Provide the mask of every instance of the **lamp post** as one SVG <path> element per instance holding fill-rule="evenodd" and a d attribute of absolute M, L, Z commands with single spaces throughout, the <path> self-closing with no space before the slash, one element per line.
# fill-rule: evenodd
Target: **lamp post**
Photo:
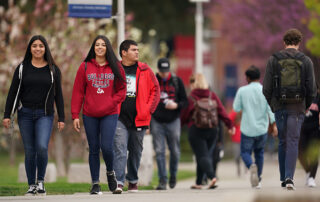
<path fill-rule="evenodd" d="M 118 0 L 117 3 L 117 11 L 118 9 L 117 18 L 117 24 L 118 28 L 117 30 L 118 34 L 117 39 L 118 49 L 121 43 L 121 42 L 125 40 L 125 4 L 124 0 Z"/>
<path fill-rule="evenodd" d="M 196 24 L 195 37 L 195 44 L 196 48 L 195 55 L 195 67 L 196 73 L 203 73 L 203 50 L 202 46 L 203 42 L 203 14 L 202 3 L 205 3 L 210 1 L 208 0 L 188 0 L 191 2 L 196 3 L 195 26 Z"/>

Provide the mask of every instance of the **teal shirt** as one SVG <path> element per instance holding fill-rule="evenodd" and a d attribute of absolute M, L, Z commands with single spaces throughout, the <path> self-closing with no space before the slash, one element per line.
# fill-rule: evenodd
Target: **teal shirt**
<path fill-rule="evenodd" d="M 242 115 L 240 129 L 243 134 L 247 136 L 252 137 L 259 136 L 267 133 L 268 128 L 269 124 L 269 117 L 271 123 L 275 123 L 275 118 L 272 112 L 270 107 L 267 102 L 265 97 L 262 92 L 262 85 L 258 82 L 252 82 L 247 85 L 240 88 L 237 92 L 234 100 L 233 107 L 236 112 L 242 111 Z"/>

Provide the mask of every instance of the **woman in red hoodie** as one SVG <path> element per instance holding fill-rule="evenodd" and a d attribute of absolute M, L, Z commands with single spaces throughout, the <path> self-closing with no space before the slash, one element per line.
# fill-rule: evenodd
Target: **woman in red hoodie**
<path fill-rule="evenodd" d="M 102 194 L 99 183 L 100 157 L 100 149 L 102 150 L 103 158 L 105 162 L 107 170 L 106 172 L 108 181 L 109 190 L 112 191 L 117 188 L 117 182 L 113 167 L 113 157 L 114 159 L 113 146 L 114 138 L 118 117 L 120 110 L 120 106 L 126 96 L 126 89 L 125 74 L 123 68 L 114 53 L 110 42 L 105 36 L 99 35 L 94 40 L 87 56 L 78 69 L 73 88 L 71 107 L 74 130 L 80 133 L 80 125 L 79 114 L 83 104 L 83 120 L 89 147 L 89 161 L 92 184 L 90 194 Z"/>
<path fill-rule="evenodd" d="M 213 171 L 213 168 L 211 160 L 212 158 L 212 154 L 210 154 L 209 149 L 214 147 L 217 137 L 217 128 L 198 128 L 195 123 L 192 117 L 195 110 L 194 100 L 198 100 L 202 98 L 210 98 L 216 101 L 217 104 L 218 118 L 222 120 L 229 129 L 229 133 L 233 134 L 235 130 L 232 123 L 227 114 L 220 100 L 215 93 L 209 90 L 209 86 L 203 74 L 195 74 L 190 78 L 191 94 L 188 100 L 189 103 L 188 108 L 182 111 L 181 120 L 183 124 L 187 124 L 189 128 L 188 137 L 191 147 L 196 157 L 197 169 L 196 185 L 191 186 L 192 189 L 201 189 L 203 176 L 205 174 L 210 180 L 208 189 L 212 189 L 216 187 L 216 177 Z"/>

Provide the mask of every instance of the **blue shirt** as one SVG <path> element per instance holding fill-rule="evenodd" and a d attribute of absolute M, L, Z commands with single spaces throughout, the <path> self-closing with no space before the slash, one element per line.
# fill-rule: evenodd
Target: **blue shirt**
<path fill-rule="evenodd" d="M 243 134 L 247 136 L 252 137 L 263 135 L 267 133 L 269 122 L 269 117 L 271 123 L 275 122 L 274 114 L 272 112 L 267 102 L 265 97 L 262 92 L 262 85 L 258 82 L 252 82 L 247 85 L 240 88 L 237 92 L 234 100 L 233 107 L 236 112 L 242 111 L 242 115 L 240 129 Z"/>

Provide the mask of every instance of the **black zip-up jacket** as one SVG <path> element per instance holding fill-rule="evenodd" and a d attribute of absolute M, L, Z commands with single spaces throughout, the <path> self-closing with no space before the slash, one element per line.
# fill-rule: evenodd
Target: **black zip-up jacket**
<path fill-rule="evenodd" d="M 169 78 L 165 81 L 157 74 L 156 74 L 160 87 L 160 101 L 158 105 L 156 110 L 152 116 L 156 121 L 163 123 L 168 123 L 173 121 L 177 118 L 180 117 L 180 110 L 188 105 L 188 101 L 185 90 L 184 85 L 181 79 L 178 77 L 174 75 L 170 74 Z M 171 99 L 175 101 L 178 105 L 178 109 L 172 110 L 165 109 L 165 105 L 166 99 Z M 174 82 L 173 79 L 177 79 Z"/>
<path fill-rule="evenodd" d="M 273 90 L 273 75 L 274 75 L 273 71 L 273 67 L 275 58 L 271 56 L 268 61 L 266 69 L 265 76 L 263 82 L 263 93 L 273 112 L 275 112 L 281 109 L 283 109 L 304 113 L 307 108 L 311 105 L 312 101 L 316 96 L 316 88 L 313 64 L 311 60 L 308 56 L 305 56 L 304 64 L 305 70 L 305 85 L 306 95 L 304 101 L 300 103 L 292 104 L 281 104 L 274 95 Z M 289 49 L 282 50 L 281 53 L 290 55 L 294 56 L 295 55 L 299 52 L 298 50 L 291 48 L 287 48 Z"/>
<path fill-rule="evenodd" d="M 64 103 L 61 85 L 61 73 L 58 67 L 54 66 L 55 70 L 54 78 L 54 82 L 52 83 L 48 93 L 47 98 L 45 104 L 45 111 L 46 115 L 52 115 L 54 112 L 54 101 L 56 104 L 56 106 L 58 114 L 58 122 L 64 122 L 65 117 L 64 110 Z M 20 82 L 19 73 L 20 64 L 19 64 L 14 73 L 12 81 L 7 98 L 5 107 L 4 118 L 10 118 L 11 113 L 14 103 L 14 101 L 17 95 L 17 103 L 15 107 L 14 111 L 16 111 L 20 104 L 19 105 L 21 98 L 21 94 L 23 86 L 20 87 L 20 90 L 18 96 L 17 94 Z M 26 73 L 26 68 L 29 68 L 29 65 L 23 64 L 22 76 L 22 80 L 23 79 Z"/>

